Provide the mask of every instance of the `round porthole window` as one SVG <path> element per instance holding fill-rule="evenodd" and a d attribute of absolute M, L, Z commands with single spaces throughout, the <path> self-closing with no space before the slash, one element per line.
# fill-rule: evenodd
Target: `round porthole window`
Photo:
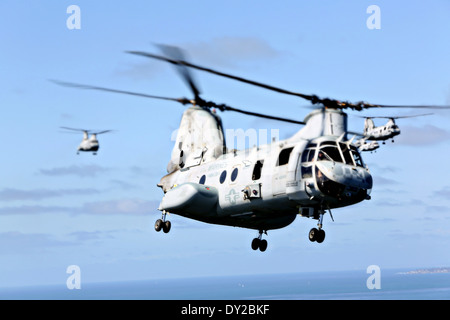
<path fill-rule="evenodd" d="M 206 180 L 206 176 L 204 175 L 200 178 L 199 183 L 200 184 L 204 185 Z"/>
<path fill-rule="evenodd" d="M 236 168 L 232 171 L 231 176 L 231 180 L 233 183 L 236 179 L 238 175 L 238 168 Z"/>
<path fill-rule="evenodd" d="M 226 170 L 222 172 L 220 176 L 220 183 L 223 184 L 226 178 L 227 174 Z"/>

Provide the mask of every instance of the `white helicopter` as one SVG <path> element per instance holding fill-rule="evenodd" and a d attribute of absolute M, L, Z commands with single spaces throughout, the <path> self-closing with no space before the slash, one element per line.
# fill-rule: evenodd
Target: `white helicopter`
<path fill-rule="evenodd" d="M 407 118 L 423 116 L 431 115 L 431 113 L 426 114 L 408 116 L 386 117 L 382 116 L 374 117 L 365 117 L 365 123 L 364 128 L 363 135 L 366 140 L 381 141 L 385 144 L 385 140 L 392 139 L 392 142 L 394 142 L 394 137 L 400 134 L 400 129 L 396 123 L 395 124 L 395 119 Z M 375 125 L 372 119 L 376 119 L 374 118 L 388 119 L 388 121 L 385 125 L 381 126 L 375 126 Z M 372 147 L 368 147 L 369 149 Z"/>
<path fill-rule="evenodd" d="M 83 138 L 80 144 L 77 149 L 77 156 L 81 150 L 81 152 L 93 152 L 93 155 L 96 155 L 98 150 L 99 150 L 99 143 L 97 137 L 97 135 L 102 134 L 113 131 L 111 130 L 107 130 L 95 132 L 92 132 L 92 130 L 80 129 L 71 128 L 67 127 L 60 127 L 60 128 L 74 131 L 83 132 Z"/>
<path fill-rule="evenodd" d="M 354 144 L 358 149 L 358 150 L 362 152 L 366 152 L 368 151 L 372 152 L 379 148 L 380 147 L 378 142 L 376 141 L 367 141 L 367 138 L 365 137 L 356 141 Z"/>
<path fill-rule="evenodd" d="M 342 110 L 347 109 L 360 111 L 369 108 L 393 108 L 397 106 L 376 105 L 363 102 L 353 103 L 293 92 L 199 66 L 186 62 L 179 48 L 163 46 L 165 56 L 133 51 L 128 53 L 165 61 L 175 65 L 194 95 L 193 99 L 163 97 L 101 87 L 61 82 L 56 83 L 66 86 L 127 94 L 179 102 L 184 105 L 193 104 L 183 114 L 173 150 L 167 168 L 167 173 L 156 186 L 161 188 L 164 194 L 158 209 L 163 213 L 154 226 L 156 231 L 170 232 L 171 223 L 166 219 L 168 212 L 207 223 L 255 229 L 260 235 L 252 240 L 251 246 L 253 250 L 266 251 L 268 241 L 261 238 L 270 230 L 286 227 L 299 216 L 318 220 L 317 227 L 311 229 L 308 236 L 310 241 L 323 242 L 325 238 L 323 227 L 323 216 L 328 212 L 333 221 L 331 209 L 345 207 L 370 199 L 373 180 L 369 168 L 365 165 L 357 148 L 347 137 L 347 114 Z M 322 107 L 313 111 L 300 121 L 251 112 L 202 99 L 198 88 L 189 72 L 189 68 L 193 68 L 278 92 L 303 98 Z M 249 115 L 303 125 L 299 131 L 288 139 L 243 150 L 227 150 L 221 119 L 214 110 L 233 111 Z M 424 108 L 439 108 L 446 109 L 450 107 L 420 106 Z"/>

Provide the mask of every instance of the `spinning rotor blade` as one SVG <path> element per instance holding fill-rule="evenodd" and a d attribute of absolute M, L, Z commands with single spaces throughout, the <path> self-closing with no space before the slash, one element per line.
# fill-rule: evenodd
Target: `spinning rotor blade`
<path fill-rule="evenodd" d="M 300 97 L 309 101 L 314 105 L 316 104 L 320 104 L 326 107 L 336 109 L 350 109 L 359 111 L 370 108 L 406 108 L 429 109 L 450 109 L 450 106 L 431 106 L 427 105 L 417 106 L 402 106 L 386 105 L 372 104 L 362 101 L 355 103 L 326 98 L 321 98 L 316 95 L 308 95 L 283 89 L 259 82 L 247 79 L 200 66 L 193 64 L 182 59 L 171 57 L 170 58 L 141 51 L 125 51 L 128 53 L 156 59 L 168 62 L 175 65 L 185 66 L 217 75 L 267 89 L 273 91 L 294 96 Z"/>
<path fill-rule="evenodd" d="M 290 119 L 272 116 L 253 112 L 246 111 L 244 110 L 238 109 L 224 105 L 222 105 L 222 109 L 218 107 L 221 111 L 225 111 L 225 110 L 229 111 L 233 111 L 244 114 L 258 117 L 268 119 L 282 121 L 290 123 L 305 125 L 306 123 L 304 122 Z"/>
<path fill-rule="evenodd" d="M 82 132 L 89 132 L 89 130 L 81 129 L 73 128 L 65 127 L 61 127 L 59 128 L 70 130 Z"/>
<path fill-rule="evenodd" d="M 175 68 L 180 74 L 183 79 L 187 84 L 191 90 L 196 100 L 200 100 L 199 94 L 201 93 L 198 86 L 195 82 L 192 75 L 187 67 L 183 65 L 179 64 L 174 64 Z M 163 53 L 168 56 L 175 60 L 185 60 L 185 57 L 181 49 L 177 47 L 164 45 L 157 45 Z"/>
<path fill-rule="evenodd" d="M 122 90 L 112 89 L 102 87 L 87 85 L 73 83 L 65 82 L 54 80 L 49 80 L 59 85 L 69 87 L 83 89 L 89 89 L 102 91 L 118 93 L 131 95 L 149 98 L 164 100 L 174 101 L 182 103 L 183 105 L 192 103 L 192 101 L 186 98 L 174 98 L 158 96 L 146 94 L 127 91 Z"/>
<path fill-rule="evenodd" d="M 65 127 L 60 127 L 60 128 L 74 131 L 85 132 L 91 134 L 102 134 L 104 133 L 111 132 L 114 130 L 104 130 L 102 131 L 94 132 L 91 130 L 81 129 Z M 70 133 L 72 133 L 71 131 Z"/>
<path fill-rule="evenodd" d="M 387 116 L 375 116 L 373 117 L 369 116 L 364 116 L 366 117 L 361 116 L 360 118 L 373 119 L 377 119 L 375 118 L 382 119 L 394 119 L 411 118 L 415 117 L 424 116 L 433 115 L 433 113 L 429 113 L 427 114 L 423 114 L 407 116 L 395 116 L 391 117 Z"/>
<path fill-rule="evenodd" d="M 106 133 L 114 131 L 112 130 L 103 130 L 105 131 L 95 132 L 91 132 L 91 134 L 96 134 L 97 135 Z"/>
<path fill-rule="evenodd" d="M 418 109 L 440 109 L 444 110 L 446 109 L 450 109 L 450 106 L 445 106 L 425 105 L 377 105 L 364 103 L 364 108 L 399 108 Z"/>
<path fill-rule="evenodd" d="M 192 68 L 207 72 L 242 82 L 257 86 L 274 91 L 282 93 L 301 97 L 308 100 L 313 101 L 316 96 L 310 95 L 306 95 L 290 91 L 272 86 L 240 77 L 235 76 L 217 71 L 207 68 L 196 65 L 180 59 L 169 58 L 145 52 L 135 51 L 125 51 L 131 54 L 139 55 L 164 61 L 168 62 L 175 65 L 181 65 Z"/>
<path fill-rule="evenodd" d="M 75 88 L 82 89 L 90 89 L 103 91 L 117 93 L 125 94 L 149 98 L 165 100 L 173 101 L 178 102 L 184 105 L 188 104 L 197 105 L 206 108 L 217 108 L 222 111 L 233 111 L 262 118 L 270 119 L 292 123 L 304 125 L 305 123 L 301 121 L 267 115 L 243 110 L 231 107 L 224 104 L 217 104 L 213 102 L 204 100 L 199 97 L 195 100 L 191 100 L 186 98 L 176 98 L 164 97 L 146 94 L 127 91 L 106 88 L 102 87 L 87 85 L 65 82 L 53 80 L 49 80 L 59 85 Z M 64 129 L 83 131 L 87 131 L 87 130 L 68 128 Z"/>

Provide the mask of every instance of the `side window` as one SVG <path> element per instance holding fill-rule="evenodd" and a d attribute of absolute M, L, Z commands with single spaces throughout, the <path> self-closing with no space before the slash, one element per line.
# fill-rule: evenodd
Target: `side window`
<path fill-rule="evenodd" d="M 231 174 L 231 182 L 234 182 L 236 179 L 238 175 L 238 168 L 234 168 L 234 169 Z"/>
<path fill-rule="evenodd" d="M 220 176 L 220 183 L 223 184 L 226 178 L 227 174 L 226 170 L 222 172 Z"/>
<path fill-rule="evenodd" d="M 312 176 L 312 165 L 308 167 L 302 166 L 301 170 L 302 174 L 302 178 L 311 178 Z"/>
<path fill-rule="evenodd" d="M 255 165 L 253 171 L 252 176 L 252 180 L 257 180 L 261 178 L 261 174 L 264 160 L 258 160 Z"/>
<path fill-rule="evenodd" d="M 204 175 L 200 178 L 199 183 L 200 184 L 204 185 L 206 180 L 206 175 Z"/>
<path fill-rule="evenodd" d="M 293 147 L 289 147 L 291 148 L 288 148 L 281 150 L 277 163 L 277 166 L 280 166 L 288 164 L 290 155 L 293 149 Z"/>

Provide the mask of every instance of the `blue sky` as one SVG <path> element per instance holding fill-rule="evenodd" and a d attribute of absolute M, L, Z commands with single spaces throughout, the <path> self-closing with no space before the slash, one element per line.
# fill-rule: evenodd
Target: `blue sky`
<path fill-rule="evenodd" d="M 2 42 L 0 57 L 2 160 L 0 178 L 0 286 L 47 284 L 65 284 L 67 266 L 75 264 L 81 267 L 82 281 L 89 282 L 242 274 L 340 270 L 364 270 L 373 263 L 383 268 L 408 268 L 448 266 L 450 241 L 450 174 L 448 170 L 450 131 L 448 127 L 450 112 L 435 112 L 432 116 L 398 120 L 402 135 L 373 153 L 363 155 L 374 177 L 372 200 L 350 207 L 333 210 L 335 221 L 325 218 L 326 240 L 321 244 L 308 242 L 307 234 L 317 221 L 298 217 L 289 227 L 268 233 L 269 247 L 265 253 L 251 251 L 250 242 L 258 233 L 252 230 L 204 224 L 173 215 L 170 234 L 155 233 L 153 223 L 161 214 L 156 210 L 163 192 L 155 186 L 163 175 L 173 146 L 170 138 L 180 121 L 183 107 L 173 103 L 128 96 L 58 87 L 47 79 L 55 79 L 172 97 L 189 96 L 190 92 L 171 66 L 124 53 L 128 50 L 158 52 L 153 44 L 161 43 L 183 47 L 195 63 L 302 93 L 353 101 L 363 100 L 379 104 L 450 105 L 450 20 L 450 4 L 447 0 L 424 1 L 282 1 L 136 1 L 118 4 L 107 1 L 21 1 L 3 0 L 0 4 L 0 38 Z M 254 111 L 303 120 L 310 110 L 305 101 L 200 72 L 193 72 L 205 98 Z M 224 127 L 230 129 L 277 129 L 283 139 L 301 129 L 295 125 L 257 119 L 236 114 L 222 113 Z M 75 153 L 82 136 L 61 133 L 59 126 L 116 131 L 100 137 L 100 150 L 97 156 Z M 355 115 L 412 115 L 423 111 L 388 109 L 349 113 L 349 128 L 355 132 L 363 130 L 363 120 Z M 81 30 L 68 30 L 66 8 L 74 3 L 81 8 Z M 367 29 L 367 7 L 374 4 L 381 8 L 381 30 Z"/>

